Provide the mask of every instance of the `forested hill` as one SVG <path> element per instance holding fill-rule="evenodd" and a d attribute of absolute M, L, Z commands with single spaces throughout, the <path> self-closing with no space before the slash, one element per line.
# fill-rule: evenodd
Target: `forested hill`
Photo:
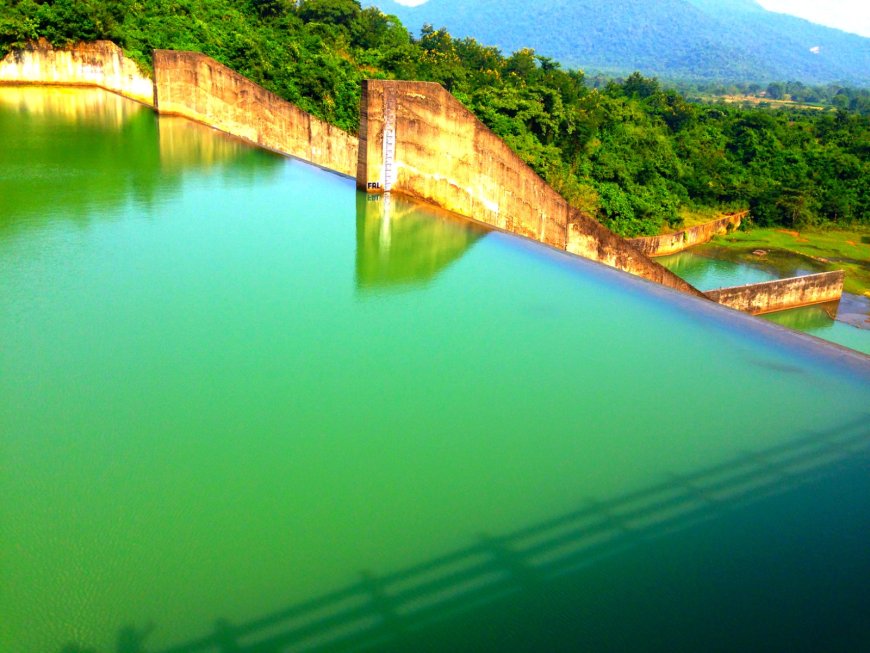
<path fill-rule="evenodd" d="M 423 24 L 446 28 L 456 37 L 468 36 L 508 52 L 527 46 L 566 65 L 590 71 L 619 74 L 635 71 L 670 79 L 765 82 L 776 80 L 797 80 L 807 83 L 846 82 L 863 86 L 870 86 L 870 39 L 821 26 L 794 17 L 766 11 L 753 0 L 552 0 L 536 3 L 519 0 L 431 0 L 417 7 L 405 7 L 391 0 L 367 0 L 386 13 L 397 15 L 407 27 L 416 32 Z"/>
<path fill-rule="evenodd" d="M 799 227 L 822 224 L 845 225 L 870 222 L 870 112 L 866 112 L 866 94 L 842 95 L 838 110 L 789 109 L 776 111 L 691 103 L 655 80 L 635 73 L 597 90 L 587 86 L 582 72 L 566 69 L 526 48 L 509 55 L 469 38 L 457 39 L 444 30 L 427 29 L 414 39 L 400 22 L 374 8 L 362 9 L 355 0 L 0 0 L 0 56 L 41 36 L 60 47 L 82 40 L 111 39 L 147 68 L 154 49 L 194 50 L 207 54 L 315 115 L 352 132 L 358 128 L 361 80 L 368 78 L 413 79 L 440 82 L 571 203 L 622 235 L 656 234 L 664 225 L 677 226 L 687 213 L 714 215 L 721 210 L 750 208 L 756 223 Z"/>

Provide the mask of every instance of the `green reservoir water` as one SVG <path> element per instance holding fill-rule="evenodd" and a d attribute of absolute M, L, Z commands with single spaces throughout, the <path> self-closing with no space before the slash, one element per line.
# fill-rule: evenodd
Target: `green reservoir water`
<path fill-rule="evenodd" d="M 189 122 L 158 118 L 148 109 L 98 91 L 4 88 L 0 94 L 0 651 L 11 653 L 151 653 L 321 651 L 859 651 L 870 643 L 867 592 L 870 582 L 870 367 L 866 358 L 547 249 L 400 201 L 369 201 L 344 177 L 257 150 Z"/>
<path fill-rule="evenodd" d="M 795 330 L 801 331 L 855 350 L 870 355 L 870 298 L 844 293 L 840 303 L 809 306 L 763 315 L 761 318 Z M 819 272 L 797 257 L 789 262 L 793 265 L 785 272 L 764 264 L 763 258 L 755 265 L 714 257 L 719 251 L 715 246 L 702 246 L 693 250 L 658 258 L 657 261 L 701 290 L 706 290 L 762 282 L 792 276 L 811 274 Z M 777 263 L 781 266 L 786 262 L 780 259 Z"/>
<path fill-rule="evenodd" d="M 659 257 L 655 260 L 699 289 L 706 290 L 774 280 L 781 277 L 773 271 L 767 269 L 760 265 L 755 267 L 732 261 L 724 260 L 708 256 L 701 256 L 693 250 L 667 256 Z"/>

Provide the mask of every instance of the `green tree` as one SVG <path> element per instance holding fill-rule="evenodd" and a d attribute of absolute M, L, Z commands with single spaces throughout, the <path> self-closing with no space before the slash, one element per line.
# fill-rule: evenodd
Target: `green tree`
<path fill-rule="evenodd" d="M 358 0 L 300 0 L 297 11 L 299 16 L 306 22 L 318 22 L 340 26 L 349 26 L 358 16 L 362 10 Z"/>

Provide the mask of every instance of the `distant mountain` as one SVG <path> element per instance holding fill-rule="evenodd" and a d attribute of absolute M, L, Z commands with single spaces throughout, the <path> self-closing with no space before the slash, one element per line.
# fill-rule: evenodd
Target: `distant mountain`
<path fill-rule="evenodd" d="M 533 3 L 523 0 L 431 0 L 417 7 L 407 7 L 390 0 L 368 0 L 386 13 L 397 15 L 407 27 L 416 33 L 426 22 L 437 28 L 446 27 L 454 37 L 471 37 L 509 53 L 525 46 L 572 67 L 617 74 L 638 70 L 647 75 L 698 80 L 747 81 L 797 80 L 806 83 L 846 82 L 863 86 L 870 86 L 870 39 L 768 11 L 752 0 L 555 0 Z"/>

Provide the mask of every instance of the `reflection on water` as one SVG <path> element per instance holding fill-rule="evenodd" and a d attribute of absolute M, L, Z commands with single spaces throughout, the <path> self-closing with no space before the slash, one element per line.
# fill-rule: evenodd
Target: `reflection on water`
<path fill-rule="evenodd" d="M 779 277 L 773 272 L 760 266 L 756 267 L 731 261 L 699 255 L 698 253 L 686 251 L 677 254 L 656 258 L 658 262 L 697 288 L 703 291 L 726 287 L 773 280 Z"/>
<path fill-rule="evenodd" d="M 838 302 L 831 302 L 768 314 L 762 317 L 771 321 L 796 330 L 811 331 L 829 327 L 836 318 L 839 304 Z"/>
<path fill-rule="evenodd" d="M 86 125 L 92 127 L 102 127 L 108 131 L 121 129 L 129 118 L 143 111 L 149 111 L 146 107 L 101 89 L 80 87 L 66 87 L 0 86 L 0 106 L 4 112 L 22 117 L 27 116 L 46 118 L 57 124 Z"/>
<path fill-rule="evenodd" d="M 186 120 L 169 117 L 160 118 L 149 108 L 103 90 L 55 87 L 0 86 L 0 193 L 0 230 L 13 229 L 24 221 L 72 220 L 84 224 L 104 209 L 132 202 L 145 214 L 158 198 L 177 191 L 184 173 L 216 166 L 224 179 L 246 181 L 256 175 L 274 174 L 281 157 L 260 153 L 232 138 L 216 138 L 213 130 Z"/>
<path fill-rule="evenodd" d="M 840 301 L 804 307 L 763 315 L 762 318 L 780 325 L 814 335 L 870 355 L 870 298 L 844 293 Z"/>
<path fill-rule="evenodd" d="M 159 138 L 157 139 L 163 171 L 183 171 L 187 169 L 206 169 L 214 167 L 222 167 L 232 171 L 233 176 L 250 172 L 263 173 L 263 158 L 277 162 L 282 159 L 279 155 L 253 150 L 250 146 L 235 138 L 221 135 L 211 128 L 180 117 L 172 116 L 161 116 L 157 121 Z"/>
<path fill-rule="evenodd" d="M 422 210 L 420 206 L 400 197 L 358 194 L 356 207 L 357 219 L 356 277 L 357 287 L 362 290 L 383 289 L 424 283 L 432 279 L 451 264 L 460 258 L 481 238 L 490 232 L 486 227 L 444 214 L 440 220 L 433 220 L 430 212 Z"/>
<path fill-rule="evenodd" d="M 759 273 L 763 273 L 773 279 L 777 279 L 814 274 L 830 269 L 824 264 L 808 257 L 784 250 L 771 249 L 763 256 L 751 255 L 743 251 L 735 250 L 712 243 L 708 243 L 693 248 L 689 251 L 683 252 L 685 256 L 663 257 L 662 261 L 668 266 L 673 263 L 686 264 L 686 271 L 688 275 L 697 274 L 704 275 L 707 270 L 715 270 L 721 280 L 726 282 L 716 286 L 704 287 L 704 290 L 733 285 L 739 285 L 766 280 L 758 277 Z M 710 262 L 712 268 L 702 265 L 703 261 L 691 261 L 699 257 Z M 711 282 L 716 283 L 719 279 L 713 278 Z"/>

